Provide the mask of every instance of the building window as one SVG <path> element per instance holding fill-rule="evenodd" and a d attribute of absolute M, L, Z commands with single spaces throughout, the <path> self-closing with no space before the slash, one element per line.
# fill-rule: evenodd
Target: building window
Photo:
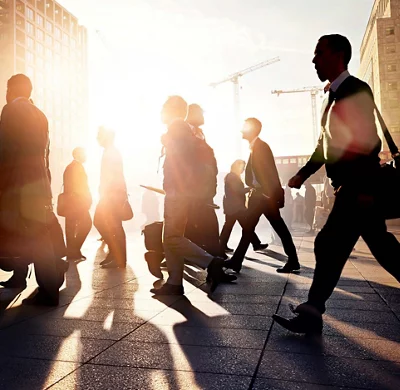
<path fill-rule="evenodd" d="M 26 15 L 27 19 L 34 21 L 34 12 L 31 8 L 27 7 L 26 10 Z"/>
<path fill-rule="evenodd" d="M 42 57 L 37 57 L 36 60 L 36 65 L 37 69 L 43 69 L 44 67 L 44 61 Z"/>
<path fill-rule="evenodd" d="M 45 11 L 45 0 L 37 0 L 37 7 L 43 14 Z"/>
<path fill-rule="evenodd" d="M 395 64 L 391 64 L 387 65 L 387 71 L 390 72 L 396 72 L 397 70 L 397 65 Z"/>
<path fill-rule="evenodd" d="M 54 44 L 55 49 L 57 52 L 61 52 L 61 43 L 59 41 L 55 41 L 55 46 Z"/>
<path fill-rule="evenodd" d="M 69 56 L 69 48 L 67 46 L 63 45 L 62 50 L 62 54 L 65 56 Z"/>
<path fill-rule="evenodd" d="M 396 53 L 396 46 L 392 45 L 388 46 L 386 46 L 386 54 L 392 54 Z"/>
<path fill-rule="evenodd" d="M 394 26 L 392 27 L 387 27 L 385 31 L 386 31 L 386 36 L 390 36 L 395 34 L 395 30 Z"/>
<path fill-rule="evenodd" d="M 52 50 L 48 48 L 46 50 L 46 58 L 48 59 L 52 59 L 53 55 Z"/>
<path fill-rule="evenodd" d="M 32 80 L 34 77 L 34 68 L 31 66 L 27 66 L 26 71 L 28 77 Z"/>
<path fill-rule="evenodd" d="M 389 99 L 388 104 L 390 109 L 391 108 L 398 108 L 399 106 L 399 104 L 398 99 Z"/>
<path fill-rule="evenodd" d="M 44 19 L 41 15 L 37 14 L 36 17 L 36 21 L 37 25 L 41 26 L 39 27 L 44 27 Z"/>
<path fill-rule="evenodd" d="M 16 7 L 17 11 L 18 11 L 22 14 L 24 14 L 25 5 L 21 1 L 17 1 Z"/>
<path fill-rule="evenodd" d="M 46 34 L 46 44 L 50 46 L 54 45 L 53 44 L 53 39 L 50 35 Z"/>
<path fill-rule="evenodd" d="M 17 15 L 16 18 L 16 25 L 23 30 L 25 29 L 25 22 L 24 18 L 21 17 Z"/>
<path fill-rule="evenodd" d="M 28 37 L 27 40 L 27 45 L 29 49 L 34 50 L 34 40 L 30 37 Z"/>
<path fill-rule="evenodd" d="M 398 126 L 391 126 L 390 128 L 390 132 L 393 133 L 399 133 L 400 131 L 400 127 Z"/>
<path fill-rule="evenodd" d="M 72 38 L 71 39 L 70 43 L 72 48 L 75 49 L 76 47 L 76 40 Z"/>
<path fill-rule="evenodd" d="M 43 30 L 39 29 L 37 29 L 36 32 L 36 36 L 37 40 L 42 41 L 44 41 L 44 34 Z"/>
<path fill-rule="evenodd" d="M 26 30 L 28 34 L 34 35 L 34 25 L 28 22 L 26 24 Z"/>
<path fill-rule="evenodd" d="M 40 43 L 37 42 L 36 45 L 36 51 L 39 55 L 43 56 L 44 54 L 44 46 Z"/>
<path fill-rule="evenodd" d="M 35 58 L 34 53 L 30 52 L 32 51 L 27 51 L 26 54 L 26 62 L 29 63 L 34 63 Z"/>
<path fill-rule="evenodd" d="M 46 31 L 50 32 L 51 34 L 53 30 L 53 24 L 51 22 L 47 21 L 46 22 Z"/>
<path fill-rule="evenodd" d="M 61 31 L 61 29 L 57 27 L 55 29 L 55 37 L 60 40 L 61 40 L 62 36 Z"/>
<path fill-rule="evenodd" d="M 388 87 L 388 91 L 394 91 L 398 89 L 398 85 L 397 82 L 388 82 L 387 85 Z"/>
<path fill-rule="evenodd" d="M 69 36 L 65 33 L 63 33 L 63 43 L 66 45 L 70 44 L 69 43 Z"/>

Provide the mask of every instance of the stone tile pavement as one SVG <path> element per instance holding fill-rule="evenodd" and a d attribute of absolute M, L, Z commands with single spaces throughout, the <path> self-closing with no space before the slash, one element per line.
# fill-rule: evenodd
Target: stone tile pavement
<path fill-rule="evenodd" d="M 294 234 L 302 266 L 301 275 L 282 276 L 275 272 L 284 259 L 280 245 L 273 245 L 263 253 L 255 253 L 249 249 L 244 268 L 236 284 L 220 286 L 214 294 L 209 295 L 204 272 L 187 266 L 185 285 L 186 296 L 154 299 L 148 290 L 157 282 L 148 272 L 143 257 L 143 240 L 138 231 L 129 233 L 129 267 L 125 270 L 103 270 L 98 265 L 105 255 L 94 235 L 90 237 L 84 247 L 88 261 L 71 265 L 61 295 L 61 306 L 54 309 L 20 307 L 21 300 L 35 289 L 34 277 L 30 279 L 28 289 L 21 293 L 13 290 L 0 289 L 0 389 L 12 390 L 59 389 L 219 389 L 280 389 L 400 389 L 400 285 L 373 260 L 364 243 L 359 242 L 328 305 L 323 336 L 313 338 L 291 335 L 272 322 L 271 315 L 277 313 L 288 314 L 288 303 L 298 303 L 306 297 L 314 269 L 313 244 L 314 237 L 297 230 Z M 0 273 L 0 281 L 9 277 L 6 273 Z M 231 243 L 238 240 L 237 233 Z"/>

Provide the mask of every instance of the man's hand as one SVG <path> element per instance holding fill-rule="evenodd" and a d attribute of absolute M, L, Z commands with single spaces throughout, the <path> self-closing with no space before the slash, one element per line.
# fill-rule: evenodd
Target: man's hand
<path fill-rule="evenodd" d="M 291 188 L 293 188 L 300 189 L 304 181 L 301 176 L 297 175 L 293 176 L 288 182 L 288 186 Z"/>

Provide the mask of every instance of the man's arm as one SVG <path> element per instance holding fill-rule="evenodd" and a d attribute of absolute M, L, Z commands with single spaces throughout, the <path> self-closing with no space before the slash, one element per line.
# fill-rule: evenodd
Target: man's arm
<path fill-rule="evenodd" d="M 305 166 L 300 169 L 296 175 L 301 177 L 303 183 L 312 175 L 318 171 L 325 163 L 324 153 L 323 148 L 323 136 L 322 131 L 316 147 L 314 152 Z"/>

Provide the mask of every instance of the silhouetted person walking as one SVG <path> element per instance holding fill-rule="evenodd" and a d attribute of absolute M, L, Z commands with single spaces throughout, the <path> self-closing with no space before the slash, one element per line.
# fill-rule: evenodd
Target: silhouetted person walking
<path fill-rule="evenodd" d="M 203 163 L 199 157 L 197 148 L 198 144 L 190 126 L 185 121 L 188 109 L 186 101 L 181 96 L 172 96 L 164 103 L 161 114 L 162 121 L 167 127 L 167 133 L 161 138 L 165 149 L 164 174 L 163 188 L 166 194 L 164 202 L 164 219 L 163 242 L 169 277 L 166 283 L 160 289 L 152 289 L 151 292 L 157 295 L 184 295 L 183 282 L 184 264 L 186 260 L 208 271 L 208 278 L 211 282 L 211 291 L 215 290 L 219 283 L 232 281 L 237 278 L 233 275 L 226 275 L 223 270 L 223 259 L 213 256 L 186 238 L 184 236 L 190 208 L 196 198 L 197 194 L 202 189 L 197 187 L 198 172 L 204 169 Z"/>
<path fill-rule="evenodd" d="M 250 187 L 245 187 L 241 178 L 246 164 L 244 160 L 237 160 L 232 164 L 230 173 L 227 174 L 225 178 L 225 193 L 223 203 L 225 218 L 225 222 L 220 235 L 221 254 L 232 250 L 228 249 L 228 243 L 231 233 L 237 220 L 243 229 L 246 224 L 246 217 L 247 213 L 246 202 L 246 194 L 250 191 Z M 255 232 L 254 232 L 251 239 L 254 251 L 268 248 L 268 244 L 262 244 Z"/>
<path fill-rule="evenodd" d="M 218 169 L 213 149 L 207 143 L 201 126 L 204 125 L 204 117 L 202 108 L 197 104 L 192 104 L 188 106 L 188 115 L 186 121 L 191 127 L 197 144 L 198 156 L 202 169 L 197 172 L 199 193 L 197 195 L 189 210 L 188 219 L 185 232 L 185 237 L 198 245 L 214 256 L 220 256 L 219 225 L 213 201 L 217 191 L 217 179 Z"/>
<path fill-rule="evenodd" d="M 285 199 L 285 203 L 283 211 L 283 218 L 289 230 L 291 230 L 292 226 L 294 211 L 294 202 L 290 187 L 286 186 L 284 192 Z"/>
<path fill-rule="evenodd" d="M 94 219 L 94 225 L 107 245 L 109 250 L 107 257 L 101 264 L 103 268 L 125 268 L 127 259 L 126 248 L 126 237 L 122 222 L 122 218 L 121 214 L 123 206 L 127 199 L 127 190 L 123 170 L 123 161 L 120 153 L 114 144 L 115 133 L 112 130 L 101 127 L 98 132 L 98 141 L 100 146 L 104 148 L 101 164 L 100 183 L 100 200 L 96 208 Z"/>
<path fill-rule="evenodd" d="M 293 222 L 302 223 L 304 220 L 305 204 L 305 200 L 303 196 L 299 193 L 301 192 L 297 192 L 296 195 L 295 199 L 294 197 L 295 215 L 295 221 Z"/>
<path fill-rule="evenodd" d="M 68 212 L 65 219 L 65 225 L 67 249 L 67 259 L 72 261 L 75 260 L 84 260 L 87 258 L 81 254 L 81 250 L 82 246 L 86 239 L 92 227 L 92 220 L 89 211 L 92 201 L 91 194 L 89 188 L 87 175 L 83 165 L 86 161 L 86 154 L 84 148 L 75 148 L 73 151 L 73 160 L 66 168 L 63 176 L 64 192 L 68 200 Z"/>
<path fill-rule="evenodd" d="M 250 145 L 251 153 L 246 169 L 246 183 L 252 190 L 249 198 L 248 213 L 246 226 L 243 230 L 242 237 L 238 246 L 231 259 L 225 262 L 226 266 L 237 272 L 240 272 L 244 258 L 261 215 L 264 214 L 281 240 L 288 260 L 284 267 L 278 269 L 277 272 L 284 273 L 289 273 L 293 271 L 298 271 L 300 267 L 294 243 L 290 233 L 280 214 L 280 209 L 284 204 L 284 191 L 281 186 L 273 154 L 268 144 L 258 138 L 262 128 L 261 122 L 255 118 L 250 118 L 245 121 L 244 126 L 242 131 L 244 139 L 248 140 Z"/>
<path fill-rule="evenodd" d="M 360 236 L 362 237 L 379 263 L 400 282 L 400 261 L 399 263 L 400 244 L 392 234 L 387 231 L 384 217 L 380 207 L 378 195 L 381 143 L 375 123 L 373 94 L 368 84 L 350 75 L 347 69 L 352 53 L 351 45 L 347 38 L 336 34 L 321 37 L 316 47 L 313 62 L 320 80 L 331 82 L 328 95 L 323 108 L 323 114 L 321 122 L 321 134 L 315 151 L 306 165 L 288 182 L 291 187 L 299 188 L 308 178 L 325 164 L 327 173 L 336 191 L 336 199 L 327 221 L 315 240 L 316 267 L 307 302 L 293 308 L 296 317 L 288 320 L 277 315 L 273 316 L 279 324 L 287 329 L 297 333 L 322 332 L 322 315 L 326 309 L 325 305 L 337 284 L 347 260 Z"/>
<path fill-rule="evenodd" d="M 305 184 L 306 191 L 305 192 L 305 212 L 304 216 L 308 225 L 310 226 L 310 231 L 311 233 L 314 229 L 314 222 L 316 203 L 317 198 L 316 197 L 316 191 L 315 189 L 309 181 L 308 180 Z"/>
<path fill-rule="evenodd" d="M 53 223 L 52 198 L 48 165 L 48 149 L 49 141 L 48 122 L 46 116 L 29 100 L 32 92 L 32 85 L 30 79 L 21 73 L 10 78 L 7 85 L 7 103 L 2 112 L 0 123 L 0 225 L 2 236 L 1 248 L 17 259 L 21 264 L 33 261 L 35 268 L 36 279 L 39 286 L 36 294 L 24 300 L 23 304 L 46 305 L 58 305 L 59 299 L 59 288 L 63 280 L 63 272 L 58 269 L 50 229 Z"/>

